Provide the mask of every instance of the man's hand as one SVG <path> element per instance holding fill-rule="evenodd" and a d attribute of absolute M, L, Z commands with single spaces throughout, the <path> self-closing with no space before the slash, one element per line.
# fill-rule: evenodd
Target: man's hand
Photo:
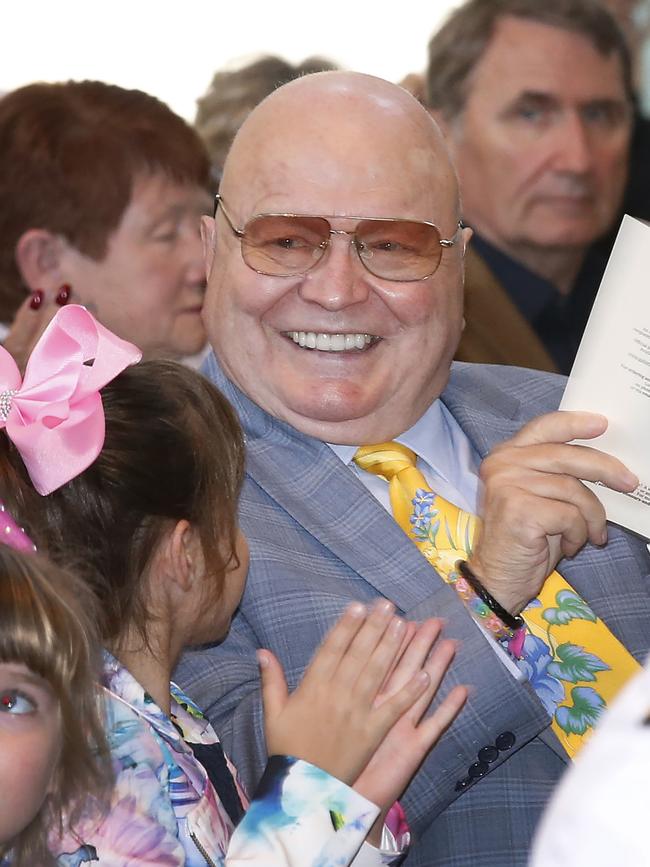
<path fill-rule="evenodd" d="M 638 486 L 638 479 L 617 459 L 590 447 L 570 443 L 575 439 L 587 440 L 598 436 L 606 430 L 607 420 L 602 416 L 589 413 L 557 411 L 537 418 L 527 424 L 510 440 L 495 448 L 482 464 L 480 474 L 484 486 L 481 511 L 482 525 L 469 565 L 489 592 L 512 614 L 519 613 L 539 592 L 545 580 L 562 557 L 572 557 L 588 542 L 603 546 L 607 540 L 606 518 L 602 504 L 580 480 L 599 481 L 615 491 L 630 492 Z"/>

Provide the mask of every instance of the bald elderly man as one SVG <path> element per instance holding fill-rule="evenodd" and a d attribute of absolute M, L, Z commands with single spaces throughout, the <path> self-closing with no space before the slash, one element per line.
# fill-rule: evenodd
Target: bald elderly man
<path fill-rule="evenodd" d="M 306 76 L 275 91 L 243 124 L 226 163 L 215 219 L 203 219 L 208 284 L 204 317 L 215 353 L 204 370 L 235 405 L 248 439 L 248 469 L 241 502 L 241 525 L 252 549 L 249 584 L 229 637 L 221 646 L 186 655 L 177 677 L 207 711 L 250 787 L 265 764 L 256 648 L 272 648 L 283 664 L 293 687 L 322 637 L 350 600 L 386 597 L 411 621 L 438 615 L 459 649 L 444 685 L 470 684 L 470 701 L 424 763 L 402 799 L 414 836 L 408 865 L 523 865 L 543 805 L 603 707 L 648 651 L 650 636 L 649 557 L 644 543 L 606 524 L 600 503 L 578 479 L 598 480 L 621 491 L 632 491 L 638 480 L 614 458 L 567 442 L 600 435 L 607 422 L 597 415 L 556 412 L 564 381 L 557 376 L 510 368 L 451 364 L 463 326 L 463 258 L 470 231 L 461 228 L 457 182 L 441 135 L 428 114 L 406 91 L 371 76 L 335 72 Z M 571 620 L 593 630 L 583 647 L 558 633 Z M 483 518 L 478 537 L 475 512 Z"/>

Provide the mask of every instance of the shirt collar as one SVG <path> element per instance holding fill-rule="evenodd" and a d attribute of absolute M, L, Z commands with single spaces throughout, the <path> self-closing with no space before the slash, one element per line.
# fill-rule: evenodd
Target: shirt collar
<path fill-rule="evenodd" d="M 118 697 L 142 717 L 164 738 L 175 745 L 176 749 L 185 750 L 186 746 L 181 740 L 197 743 L 213 743 L 216 737 L 207 719 L 198 708 L 174 683 L 170 683 L 171 705 L 171 718 L 166 715 L 144 688 L 122 664 L 108 651 L 104 649 L 102 684 L 112 694 Z"/>
<path fill-rule="evenodd" d="M 443 478 L 449 481 L 456 458 L 453 446 L 452 426 L 458 426 L 440 399 L 436 399 L 413 426 L 402 434 L 396 437 L 395 441 L 410 448 L 420 459 L 424 461 Z M 345 465 L 350 465 L 359 445 L 327 444 Z"/>

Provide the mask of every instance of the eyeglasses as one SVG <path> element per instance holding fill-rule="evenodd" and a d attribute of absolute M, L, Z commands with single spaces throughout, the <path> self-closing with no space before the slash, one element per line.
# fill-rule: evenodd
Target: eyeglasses
<path fill-rule="evenodd" d="M 215 200 L 215 217 L 219 206 L 233 234 L 240 239 L 243 260 L 253 271 L 268 276 L 287 277 L 305 274 L 321 261 L 328 249 L 333 235 L 347 235 L 363 266 L 374 276 L 391 281 L 404 282 L 420 281 L 431 277 L 439 266 L 444 248 L 454 247 L 463 225 L 459 222 L 457 231 L 451 239 L 442 239 L 439 228 L 431 222 L 397 218 L 341 217 L 359 222 L 353 231 L 333 229 L 328 219 L 322 216 L 275 213 L 254 215 L 242 228 L 237 228 L 224 206 L 223 198 L 217 193 Z"/>

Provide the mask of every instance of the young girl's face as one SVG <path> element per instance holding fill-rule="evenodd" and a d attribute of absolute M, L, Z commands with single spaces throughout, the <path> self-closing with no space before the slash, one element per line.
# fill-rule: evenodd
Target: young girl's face
<path fill-rule="evenodd" d="M 62 731 L 59 704 L 49 684 L 20 663 L 0 662 L 0 844 L 7 844 L 32 821 L 41 807 L 50 789 L 54 773 L 58 763 L 62 744 Z"/>

